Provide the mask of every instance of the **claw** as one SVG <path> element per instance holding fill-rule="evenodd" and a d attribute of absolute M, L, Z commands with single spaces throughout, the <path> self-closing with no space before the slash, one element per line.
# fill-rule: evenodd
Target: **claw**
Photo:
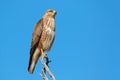
<path fill-rule="evenodd" d="M 44 58 L 48 56 L 44 53 L 42 47 L 41 49 L 41 53 Z"/>

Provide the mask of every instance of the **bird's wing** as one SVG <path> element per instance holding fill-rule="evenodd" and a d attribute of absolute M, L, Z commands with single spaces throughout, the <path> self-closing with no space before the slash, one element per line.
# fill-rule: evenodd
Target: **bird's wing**
<path fill-rule="evenodd" d="M 36 25 L 34 29 L 34 31 L 32 35 L 32 40 L 31 44 L 30 55 L 32 56 L 35 50 L 38 45 L 41 35 L 43 26 L 43 19 L 41 19 Z"/>

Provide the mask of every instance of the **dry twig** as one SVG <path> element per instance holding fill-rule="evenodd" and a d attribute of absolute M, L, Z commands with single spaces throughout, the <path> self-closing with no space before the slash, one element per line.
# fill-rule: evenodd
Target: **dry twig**
<path fill-rule="evenodd" d="M 49 61 L 50 62 L 48 57 L 45 58 L 46 59 L 46 63 L 44 62 L 44 57 L 41 56 L 41 60 L 40 60 L 42 64 L 44 67 L 42 70 L 42 77 L 44 80 L 48 80 L 47 75 L 46 77 L 46 72 L 48 72 L 48 73 L 52 79 L 52 80 L 56 80 L 53 74 L 50 70 L 48 66 Z"/>

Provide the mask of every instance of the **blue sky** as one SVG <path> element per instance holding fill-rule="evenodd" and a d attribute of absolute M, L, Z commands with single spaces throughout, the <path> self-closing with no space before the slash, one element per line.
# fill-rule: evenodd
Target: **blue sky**
<path fill-rule="evenodd" d="M 42 67 L 42 63 L 38 62 L 35 70 L 33 75 L 30 75 L 27 70 L 29 59 L 29 53 L 32 35 L 33 30 L 36 23 L 43 15 L 46 10 L 51 8 L 57 10 L 56 21 L 56 37 L 53 45 L 51 51 L 47 52 L 49 57 L 52 61 L 49 65 L 52 72 L 54 73 L 57 80 L 120 80 L 120 9 L 120 1 L 118 0 L 1 0 L 0 3 L 0 80 L 42 80 L 41 76 L 40 75 Z"/>

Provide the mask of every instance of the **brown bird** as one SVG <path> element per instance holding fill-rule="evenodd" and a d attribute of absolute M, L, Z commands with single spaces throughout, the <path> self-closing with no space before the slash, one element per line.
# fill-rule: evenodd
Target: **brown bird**
<path fill-rule="evenodd" d="M 50 9 L 48 10 L 47 10 L 43 16 L 44 17 L 40 20 L 39 20 L 34 29 L 34 31 L 32 35 L 32 39 L 30 53 L 30 57 L 28 69 L 29 73 L 30 73 L 32 74 L 34 70 L 34 69 L 39 57 L 42 55 L 44 57 L 46 57 L 46 54 L 44 52 L 46 49 L 47 51 L 50 50 L 51 47 L 54 40 L 55 32 L 55 19 L 56 11 L 51 9 Z"/>

